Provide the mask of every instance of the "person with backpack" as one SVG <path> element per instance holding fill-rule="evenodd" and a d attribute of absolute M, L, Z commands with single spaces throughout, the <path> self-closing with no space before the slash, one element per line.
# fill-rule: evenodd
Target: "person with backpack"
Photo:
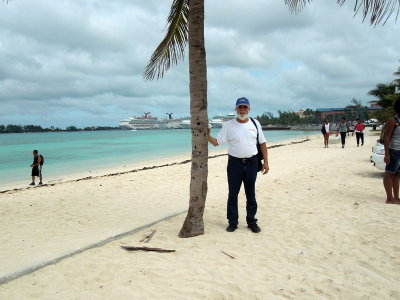
<path fill-rule="evenodd" d="M 396 112 L 397 116 L 392 117 L 387 123 L 386 128 L 384 135 L 384 146 L 385 152 L 384 161 L 386 164 L 385 173 L 383 183 L 387 197 L 386 202 L 388 204 L 400 204 L 399 193 L 399 182 L 400 160 L 400 126 L 399 128 L 400 120 L 400 97 L 394 102 L 394 111 Z"/>
<path fill-rule="evenodd" d="M 40 178 L 39 186 L 40 185 L 42 185 L 42 168 L 44 161 L 44 160 L 43 156 L 38 154 L 38 150 L 33 150 L 34 160 L 33 159 L 33 164 L 31 164 L 32 170 L 31 174 L 32 178 L 32 181 L 30 185 L 35 185 L 35 178 L 36 176 Z"/>

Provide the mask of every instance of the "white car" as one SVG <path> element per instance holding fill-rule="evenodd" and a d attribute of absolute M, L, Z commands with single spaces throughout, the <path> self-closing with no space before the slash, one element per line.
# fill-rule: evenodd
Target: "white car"
<path fill-rule="evenodd" d="M 374 166 L 380 170 L 385 170 L 386 165 L 384 161 L 385 150 L 384 149 L 384 145 L 382 145 L 378 140 L 376 145 L 372 147 L 372 151 L 373 153 L 370 159 L 371 163 L 373 163 Z"/>

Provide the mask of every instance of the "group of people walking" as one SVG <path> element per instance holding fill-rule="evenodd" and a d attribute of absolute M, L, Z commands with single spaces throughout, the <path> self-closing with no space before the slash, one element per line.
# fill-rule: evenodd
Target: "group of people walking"
<path fill-rule="evenodd" d="M 400 98 L 394 102 L 393 108 L 396 115 L 389 119 L 385 125 L 380 139 L 384 146 L 384 161 L 386 164 L 383 182 L 387 198 L 386 199 L 386 204 L 395 204 L 400 205 L 399 189 L 400 185 L 400 178 L 399 174 L 400 170 Z M 361 139 L 361 145 L 364 145 L 364 125 L 358 118 L 353 131 L 349 129 L 349 125 L 343 117 L 337 128 L 337 133 L 340 132 L 342 144 L 342 148 L 344 148 L 346 136 L 349 132 L 356 133 L 357 147 L 359 147 Z M 329 136 L 331 132 L 331 125 L 326 117 L 321 130 L 324 135 L 324 143 L 325 147 L 328 147 L 329 140 Z"/>
<path fill-rule="evenodd" d="M 351 131 L 353 136 L 355 131 L 356 135 L 357 147 L 359 147 L 361 139 L 361 146 L 364 145 L 364 130 L 365 128 L 363 124 L 360 119 L 355 120 L 358 122 L 355 125 L 353 130 L 351 130 L 349 125 L 346 121 L 345 117 L 341 117 L 341 122 L 337 125 L 336 134 L 337 136 L 340 132 L 342 148 L 345 148 L 345 143 L 346 137 Z M 329 148 L 329 138 L 332 132 L 332 127 L 330 123 L 328 118 L 326 118 L 322 125 L 321 131 L 324 137 L 324 148 Z"/>

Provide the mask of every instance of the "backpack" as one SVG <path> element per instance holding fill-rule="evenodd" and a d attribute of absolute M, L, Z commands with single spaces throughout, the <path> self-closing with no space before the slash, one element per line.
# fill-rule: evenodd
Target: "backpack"
<path fill-rule="evenodd" d="M 39 157 L 40 155 L 41 159 L 40 165 L 42 166 L 44 163 L 44 158 L 40 153 Z"/>
<path fill-rule="evenodd" d="M 384 143 L 385 135 L 387 123 L 385 123 L 382 129 L 381 135 L 379 141 L 383 146 Z M 395 129 L 399 126 L 400 126 L 400 120 L 398 116 L 396 116 L 394 117 L 396 122 L 395 125 L 393 132 L 394 132 Z"/>
<path fill-rule="evenodd" d="M 259 135 L 258 128 L 253 118 L 250 118 L 250 119 L 253 123 L 256 128 L 257 132 L 257 148 L 258 154 L 257 152 L 258 167 L 257 171 L 261 171 L 263 166 L 263 164 L 262 160 L 264 160 L 263 156 L 259 142 Z"/>

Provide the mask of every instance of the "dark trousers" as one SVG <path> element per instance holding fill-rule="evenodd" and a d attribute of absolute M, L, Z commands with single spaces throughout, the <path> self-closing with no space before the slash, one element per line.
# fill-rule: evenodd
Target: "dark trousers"
<path fill-rule="evenodd" d="M 358 132 L 356 132 L 356 135 L 357 145 L 359 145 L 359 141 L 361 137 L 361 142 L 363 146 L 364 142 L 364 133 Z"/>
<path fill-rule="evenodd" d="M 340 132 L 341 137 L 341 141 L 342 145 L 345 145 L 346 133 L 347 132 Z"/>
<path fill-rule="evenodd" d="M 243 181 L 247 200 L 246 205 L 247 216 L 246 217 L 247 224 L 253 224 L 257 223 L 257 219 L 255 217 L 257 210 L 257 204 L 255 196 L 255 184 L 257 176 L 257 170 L 258 164 L 257 157 L 255 156 L 245 162 L 239 159 L 229 156 L 227 169 L 227 173 L 229 189 L 227 208 L 227 216 L 229 224 L 238 225 L 238 195 Z"/>

